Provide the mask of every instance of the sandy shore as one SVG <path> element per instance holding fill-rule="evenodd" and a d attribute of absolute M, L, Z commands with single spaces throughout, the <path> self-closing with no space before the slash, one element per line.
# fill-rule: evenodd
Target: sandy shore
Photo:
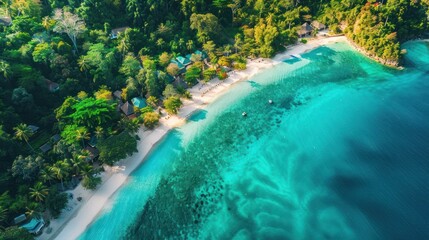
<path fill-rule="evenodd" d="M 188 117 L 197 110 L 202 109 L 208 104 L 212 102 L 235 83 L 241 81 L 246 80 L 265 69 L 270 68 L 293 55 L 298 55 L 325 44 L 342 41 L 346 41 L 346 37 L 337 37 L 323 38 L 310 40 L 307 44 L 298 44 L 293 46 L 289 46 L 287 50 L 271 59 L 257 59 L 248 61 L 247 69 L 242 71 L 235 71 L 230 73 L 228 78 L 222 81 L 216 78 L 205 84 L 200 83 L 189 90 L 193 97 L 192 100 L 184 100 L 184 105 L 177 116 L 173 116 L 169 117 L 163 116 L 158 127 L 153 130 L 148 130 L 144 128 L 140 128 L 138 134 L 141 140 L 138 143 L 138 152 L 127 158 L 122 160 L 112 167 L 105 167 L 105 171 L 102 176 L 102 183 L 96 190 L 92 191 L 85 190 L 81 185 L 69 193 L 72 193 L 74 197 L 69 202 L 59 218 L 52 220 L 49 227 L 50 233 L 45 229 L 43 234 L 37 239 L 58 239 L 62 240 L 75 239 L 80 235 L 95 218 L 109 199 L 120 187 L 127 179 L 128 175 L 141 164 L 154 145 L 171 129 L 185 124 Z M 80 201 L 76 200 L 79 196 L 83 199 Z"/>

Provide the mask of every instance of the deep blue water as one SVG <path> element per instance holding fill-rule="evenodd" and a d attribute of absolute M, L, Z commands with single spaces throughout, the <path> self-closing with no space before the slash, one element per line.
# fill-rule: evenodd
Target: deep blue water
<path fill-rule="evenodd" d="M 81 237 L 81 239 L 167 239 L 175 238 L 206 239 L 429 239 L 429 46 L 424 42 L 404 44 L 407 51 L 403 71 L 386 68 L 358 54 L 344 43 L 323 46 L 303 55 L 303 60 L 288 60 L 246 82 L 242 82 L 206 109 L 194 115 L 186 125 L 171 132 L 150 155 L 145 163 L 134 172 L 125 186 L 121 188 L 100 216 Z M 244 110 L 249 114 L 244 118 L 240 115 Z M 268 105 L 268 99 L 272 99 L 274 103 Z"/>

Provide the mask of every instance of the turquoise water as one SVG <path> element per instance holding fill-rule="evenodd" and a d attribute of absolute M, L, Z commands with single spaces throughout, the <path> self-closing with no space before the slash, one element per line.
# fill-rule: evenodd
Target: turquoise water
<path fill-rule="evenodd" d="M 405 58 L 406 70 L 399 71 L 386 68 L 356 53 L 344 42 L 318 48 L 304 55 L 301 61 L 286 61 L 248 81 L 239 83 L 232 90 L 206 109 L 195 114 L 186 125 L 171 132 L 149 156 L 145 163 L 131 175 L 126 185 L 120 189 L 98 218 L 81 237 L 81 239 L 167 239 L 175 238 L 204 239 L 429 239 L 429 46 L 424 43 L 411 43 L 404 45 L 408 52 Z M 240 116 L 243 111 L 248 113 L 247 117 Z M 274 103 L 268 105 L 268 99 L 272 99 Z"/>

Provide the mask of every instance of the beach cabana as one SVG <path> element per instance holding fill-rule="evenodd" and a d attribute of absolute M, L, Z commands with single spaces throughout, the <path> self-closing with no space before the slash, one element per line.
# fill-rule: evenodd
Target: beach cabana
<path fill-rule="evenodd" d="M 320 21 L 314 20 L 311 24 L 311 26 L 315 29 L 320 30 L 318 31 L 324 30 L 326 29 L 326 25 L 323 25 L 325 24 L 318 22 Z"/>
<path fill-rule="evenodd" d="M 300 37 L 304 37 L 311 34 L 311 33 L 313 29 L 310 24 L 309 25 L 306 21 L 306 23 L 304 23 L 298 31 L 298 36 Z"/>
<path fill-rule="evenodd" d="M 147 106 L 146 101 L 146 99 L 141 97 L 136 97 L 131 100 L 131 101 L 135 107 L 139 108 L 139 109 L 143 108 Z"/>

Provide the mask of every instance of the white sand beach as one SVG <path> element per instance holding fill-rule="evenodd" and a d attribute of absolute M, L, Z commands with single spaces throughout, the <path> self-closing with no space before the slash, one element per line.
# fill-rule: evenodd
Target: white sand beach
<path fill-rule="evenodd" d="M 248 62 L 246 70 L 230 72 L 228 78 L 222 81 L 214 79 L 204 85 L 198 84 L 189 90 L 192 96 L 192 100 L 183 100 L 184 104 L 177 116 L 172 116 L 167 118 L 165 114 L 160 121 L 160 125 L 153 130 L 148 130 L 144 127 L 140 128 L 138 134 L 141 140 L 138 143 L 138 152 L 127 158 L 120 161 L 113 167 L 105 167 L 105 171 L 102 175 L 102 183 L 96 190 L 92 191 L 86 190 L 80 185 L 72 191 L 73 197 L 69 202 L 67 208 L 65 208 L 59 218 L 51 220 L 50 224 L 37 239 L 58 239 L 62 240 L 75 239 L 79 236 L 96 217 L 103 208 L 109 199 L 121 186 L 126 181 L 129 174 L 141 164 L 144 162 L 145 158 L 155 144 L 171 129 L 185 124 L 188 117 L 195 111 L 203 108 L 227 91 L 234 83 L 248 79 L 265 69 L 270 68 L 293 55 L 298 55 L 325 44 L 347 41 L 343 36 L 312 39 L 306 44 L 298 44 L 293 46 L 289 46 L 287 50 L 271 59 L 265 59 L 259 58 Z M 76 200 L 81 197 L 81 201 Z"/>

